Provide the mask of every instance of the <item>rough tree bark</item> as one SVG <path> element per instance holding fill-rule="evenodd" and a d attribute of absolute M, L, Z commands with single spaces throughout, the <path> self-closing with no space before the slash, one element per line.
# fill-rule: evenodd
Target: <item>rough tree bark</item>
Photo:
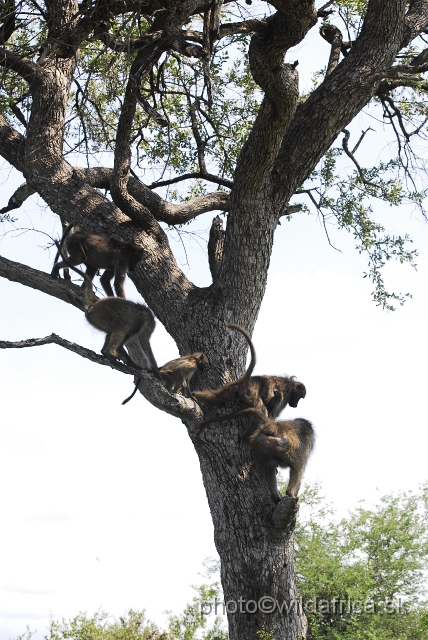
<path fill-rule="evenodd" d="M 395 76 L 391 68 L 399 50 L 428 28 L 428 0 L 370 0 L 360 35 L 339 63 L 342 38 L 331 32 L 332 52 L 325 80 L 304 102 L 298 103 L 298 73 L 295 64 L 284 64 L 284 54 L 303 39 L 319 18 L 313 0 L 271 0 L 272 14 L 266 19 L 221 25 L 220 8 L 229 4 L 202 0 L 151 0 L 77 4 L 77 0 L 46 0 L 44 18 L 48 34 L 37 59 L 20 55 L 9 40 L 19 23 L 10 19 L 0 38 L 0 64 L 26 82 L 31 99 L 31 114 L 20 133 L 0 114 L 0 154 L 25 177 L 26 185 L 8 207 L 19 206 L 29 194 L 36 191 L 63 222 L 72 220 L 84 230 L 135 242 L 144 249 L 144 256 L 132 276 L 138 291 L 175 340 L 181 354 L 202 350 L 208 354 L 211 365 L 197 380 L 198 388 L 212 388 L 236 378 L 245 368 L 246 343 L 225 329 L 225 322 L 238 323 L 252 333 L 264 294 L 275 229 L 291 198 L 338 135 L 375 94 L 383 80 Z M 177 205 L 169 204 L 130 173 L 131 131 L 141 84 L 165 52 L 206 60 L 207 37 L 218 40 L 232 33 L 252 33 L 249 55 L 251 74 L 265 94 L 252 130 L 242 149 L 232 183 L 209 175 L 201 161 L 198 175 L 230 188 L 230 194 L 220 190 Z M 298 604 L 294 570 L 293 527 L 296 505 L 287 498 L 276 508 L 246 446 L 241 445 L 239 424 L 228 422 L 199 434 L 193 429 L 203 412 L 192 400 L 169 395 L 158 382 L 143 374 L 140 390 L 154 405 L 183 419 L 199 457 L 204 483 L 214 523 L 216 544 L 221 560 L 222 583 L 228 610 L 230 640 L 253 640 L 263 625 L 277 640 L 307 637 L 306 619 Z M 135 51 L 118 121 L 113 169 L 72 167 L 63 156 L 63 133 L 71 84 L 81 46 L 89 36 L 118 51 Z M 180 224 L 208 211 L 228 211 L 227 226 L 224 232 L 219 218 L 215 218 L 209 252 L 213 284 L 200 290 L 182 273 L 169 246 L 168 235 L 159 223 Z M 49 275 L 1 258 L 0 276 L 40 290 L 81 308 L 81 289 L 66 281 L 52 281 Z M 108 31 L 108 17 L 138 11 L 152 22 L 145 36 L 123 46 Z M 213 10 L 209 35 L 185 30 L 190 17 Z M 253 614 L 253 605 L 265 597 L 287 606 L 285 611 L 258 608 Z M 101 193 L 100 188 L 109 190 L 112 201 Z M 23 345 L 0 343 L 2 347 Z"/>

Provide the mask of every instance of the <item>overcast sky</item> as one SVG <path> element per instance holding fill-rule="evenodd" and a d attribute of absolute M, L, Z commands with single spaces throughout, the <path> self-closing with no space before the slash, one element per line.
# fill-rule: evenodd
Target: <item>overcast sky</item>
<path fill-rule="evenodd" d="M 24 631 L 27 624 L 42 638 L 49 618 L 70 617 L 83 610 L 92 613 L 100 607 L 117 616 L 130 608 L 146 608 L 148 617 L 162 624 L 165 609 L 178 613 L 193 595 L 190 584 L 199 582 L 203 558 L 215 555 L 212 524 L 196 455 L 181 421 L 156 410 L 139 394 L 124 408 L 120 403 L 132 390 L 132 378 L 85 360 L 55 345 L 0 352 L 0 383 L 2 391 L 2 421 L 0 427 L 0 478 L 2 490 L 0 566 L 0 640 L 7 640 Z M 361 277 L 366 267 L 364 258 L 355 252 L 350 235 L 330 229 L 332 241 L 342 252 L 330 248 L 317 217 L 298 214 L 278 227 L 266 294 L 253 337 L 259 359 L 255 373 L 296 375 L 306 385 L 308 393 L 297 409 L 286 408 L 283 417 L 306 417 L 314 423 L 318 440 L 304 480 L 321 480 L 326 495 L 342 513 L 364 499 L 371 506 L 384 492 L 413 489 L 426 479 L 427 424 L 428 228 L 419 214 L 403 208 L 398 212 L 386 207 L 375 211 L 390 233 L 409 232 L 419 253 L 417 270 L 391 262 L 385 270 L 387 289 L 412 293 L 413 298 L 393 313 L 385 313 L 371 301 L 372 284 Z M 13 340 L 44 336 L 53 332 L 98 351 L 104 337 L 89 326 L 80 311 L 55 299 L 0 278 L 0 339 Z M 50 272 L 54 255 L 43 249 L 47 238 L 33 232 L 15 237 L 9 235 L 0 242 L 0 254 Z M 178 240 L 171 243 L 189 277 L 198 285 L 210 284 L 205 243 L 188 237 L 187 252 L 192 269 L 186 267 Z M 34 197 L 15 213 L 21 226 L 40 228 L 53 235 L 59 234 L 55 216 L 39 207 Z M 160 365 L 177 356 L 176 346 L 158 321 L 152 347 Z M 0 180 L 2 185 L 1 208 L 23 178 L 12 175 L 3 164 Z M 212 214 L 199 217 L 191 227 L 201 231 L 209 229 Z M 139 296 L 128 281 L 127 296 L 138 302 Z"/>

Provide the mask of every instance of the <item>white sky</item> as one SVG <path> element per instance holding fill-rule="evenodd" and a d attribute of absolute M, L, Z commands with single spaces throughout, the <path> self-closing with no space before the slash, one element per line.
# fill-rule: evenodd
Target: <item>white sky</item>
<path fill-rule="evenodd" d="M 92 363 L 55 345 L 0 352 L 0 383 L 2 391 L 2 420 L 0 424 L 0 480 L 2 490 L 0 566 L 0 640 L 7 640 L 24 631 L 27 624 L 37 631 L 36 640 L 43 638 L 49 618 L 70 617 L 84 610 L 92 613 L 100 607 L 117 616 L 130 608 L 146 608 L 148 617 L 162 625 L 166 608 L 178 613 L 194 594 L 189 585 L 203 581 L 198 575 L 204 557 L 215 555 L 212 524 L 196 455 L 180 421 L 153 408 L 140 394 L 125 408 L 120 403 L 132 390 L 131 378 Z M 384 313 L 371 302 L 371 284 L 362 278 L 366 261 L 353 250 L 352 238 L 331 228 L 333 243 L 344 251 L 340 253 L 328 247 L 322 227 L 314 216 L 299 215 L 278 227 L 266 294 L 254 335 L 258 358 L 256 373 L 297 375 L 309 392 L 297 409 L 285 409 L 284 417 L 305 417 L 313 421 L 318 439 L 304 479 L 309 482 L 321 479 L 326 496 L 343 512 L 365 499 L 370 505 L 385 492 L 416 488 L 428 477 L 426 462 L 428 435 L 426 414 L 428 297 L 428 227 L 417 214 L 387 208 L 378 211 L 388 232 L 409 232 L 419 252 L 418 271 L 391 262 L 385 270 L 387 288 L 412 293 L 414 297 L 394 313 Z M 99 351 L 104 337 L 88 326 L 82 313 L 67 304 L 0 278 L 0 339 L 17 340 L 54 333 Z M 0 254 L 49 272 L 54 258 L 41 248 L 44 237 L 31 233 L 0 241 Z M 35 197 L 15 213 L 22 226 L 35 226 L 54 234 L 55 216 L 38 208 Z M 193 239 L 186 246 L 192 268 L 187 274 L 200 286 L 209 283 L 206 254 Z M 178 355 L 175 345 L 158 321 L 153 340 L 154 352 L 160 365 Z M 0 176 L 3 187 L 0 206 L 4 205 L 22 179 L 10 176 L 5 168 Z M 208 229 L 212 215 L 204 215 L 194 222 L 193 229 Z M 138 295 L 128 282 L 128 297 L 138 301 Z M 160 437 L 163 452 L 157 452 Z M 172 243 L 179 253 L 180 243 Z"/>

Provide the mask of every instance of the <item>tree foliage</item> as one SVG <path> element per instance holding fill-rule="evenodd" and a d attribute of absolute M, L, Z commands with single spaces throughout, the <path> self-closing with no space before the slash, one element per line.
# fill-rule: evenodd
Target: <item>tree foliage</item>
<path fill-rule="evenodd" d="M 310 638 L 328 640 L 420 640 L 426 634 L 428 617 L 427 582 L 428 560 L 428 485 L 422 486 L 420 493 L 402 492 L 384 495 L 373 508 L 366 508 L 362 502 L 341 520 L 336 519 L 332 508 L 321 494 L 319 485 L 307 488 L 302 499 L 304 503 L 303 516 L 296 526 L 297 562 L 299 589 L 309 620 Z"/>
<path fill-rule="evenodd" d="M 139 88 L 137 109 L 130 129 L 131 173 L 153 187 L 165 185 L 164 195 L 171 201 L 181 202 L 208 192 L 210 181 L 224 189 L 232 185 L 236 164 L 245 141 L 248 137 L 261 104 L 263 96 L 252 75 L 247 53 L 252 31 L 259 31 L 273 9 L 257 1 L 252 8 L 240 3 L 224 2 L 222 9 L 220 38 L 212 36 L 207 46 L 207 13 L 195 12 L 186 27 L 188 50 L 184 56 L 170 49 L 158 56 Z M 403 302 L 406 296 L 386 291 L 381 269 L 391 257 L 413 265 L 418 251 L 409 247 L 411 240 L 407 235 L 391 234 L 374 210 L 377 201 L 396 207 L 412 203 L 425 218 L 426 160 L 420 146 L 426 139 L 427 112 L 424 52 L 420 53 L 421 42 L 411 41 L 403 47 L 397 57 L 399 64 L 386 72 L 364 114 L 367 126 L 360 135 L 355 126 L 334 143 L 319 165 L 295 191 L 296 205 L 303 210 L 316 212 L 324 223 L 327 235 L 330 224 L 334 223 L 354 235 L 357 250 L 368 256 L 368 269 L 365 275 L 373 281 L 376 304 L 392 309 L 394 301 Z M 152 36 L 157 18 L 150 18 L 131 4 L 128 11 L 84 1 L 79 6 L 80 28 L 89 32 L 82 42 L 68 98 L 64 129 L 64 157 L 92 167 L 103 163 L 116 146 L 117 124 L 130 70 L 139 49 Z M 4 6 L 3 21 L 13 17 L 13 29 L 6 43 L 16 56 L 40 64 L 40 59 L 67 56 L 68 48 L 49 34 L 46 7 L 30 1 Z M 334 36 L 340 41 L 340 54 L 347 56 L 361 33 L 368 1 L 341 0 L 327 3 L 319 34 L 330 43 Z M 17 65 L 5 58 L 0 83 L 0 110 L 15 129 L 25 135 L 33 105 L 26 78 Z M 375 157 L 375 164 L 363 167 L 357 159 L 357 150 L 367 151 L 367 140 L 377 150 L 367 155 Z M 325 83 L 329 68 L 315 72 L 313 94 Z M 307 101 L 309 94 L 300 98 L 300 102 Z M 339 52 L 331 70 L 339 62 Z M 183 176 L 195 179 L 182 182 Z M 352 152 L 347 143 L 352 140 Z"/>

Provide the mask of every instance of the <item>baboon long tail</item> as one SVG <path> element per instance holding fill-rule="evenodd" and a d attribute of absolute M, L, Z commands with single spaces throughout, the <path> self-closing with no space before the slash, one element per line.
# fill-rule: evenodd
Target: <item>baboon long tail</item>
<path fill-rule="evenodd" d="M 250 337 L 246 330 L 240 326 L 236 324 L 232 323 L 226 323 L 226 326 L 231 329 L 234 329 L 240 332 L 246 339 L 248 343 L 250 349 L 251 355 L 251 360 L 249 365 L 245 373 L 235 383 L 242 383 L 248 381 L 251 376 L 253 371 L 256 364 L 256 355 L 254 346 Z"/>
<path fill-rule="evenodd" d="M 54 265 L 57 263 L 60 256 L 64 259 L 64 255 L 62 252 L 62 248 L 65 240 L 71 229 L 76 225 L 73 223 L 68 224 L 65 229 L 61 238 L 59 247 L 58 248 L 58 243 L 56 241 L 55 243 L 58 249 L 54 260 Z"/>
<path fill-rule="evenodd" d="M 121 404 L 124 405 L 130 401 L 134 396 L 136 393 L 138 389 L 140 380 L 138 378 L 138 380 L 135 384 L 134 390 L 133 391 L 131 395 L 124 400 Z"/>
<path fill-rule="evenodd" d="M 61 243 L 55 242 L 59 253 L 64 261 L 71 269 L 84 278 L 85 284 L 85 290 L 84 288 L 85 296 L 85 309 L 96 303 L 98 299 L 95 295 L 92 288 L 92 282 L 88 275 L 79 269 L 75 266 L 71 264 L 67 257 L 63 254 Z"/>

